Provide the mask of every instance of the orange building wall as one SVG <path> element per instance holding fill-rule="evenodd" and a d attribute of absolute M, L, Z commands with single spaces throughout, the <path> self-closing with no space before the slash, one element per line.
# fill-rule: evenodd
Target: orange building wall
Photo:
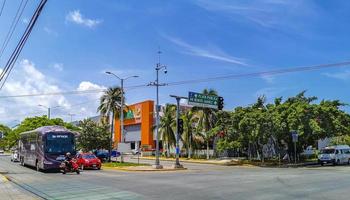
<path fill-rule="evenodd" d="M 153 123 L 153 114 L 154 102 L 150 100 L 149 100 L 142 102 L 127 106 L 129 107 L 124 109 L 126 113 L 129 109 L 134 111 L 134 114 L 138 108 L 139 109 L 141 110 L 140 118 L 129 119 L 125 119 L 124 122 L 124 126 L 141 124 L 141 145 L 148 145 L 154 148 L 153 135 L 152 129 Z M 114 138 L 114 146 L 116 146 L 121 140 L 121 135 L 120 124 L 119 115 L 115 117 Z M 124 113 L 124 117 L 126 116 Z"/>

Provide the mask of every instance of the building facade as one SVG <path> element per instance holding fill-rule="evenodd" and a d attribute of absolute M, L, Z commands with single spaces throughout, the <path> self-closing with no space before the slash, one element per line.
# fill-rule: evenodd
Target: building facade
<path fill-rule="evenodd" d="M 150 148 L 148 149 L 154 148 L 154 136 L 153 132 L 154 116 L 154 102 L 150 100 L 149 100 L 127 106 L 124 111 L 124 139 L 126 143 L 130 143 L 132 149 L 138 149 L 141 147 L 146 148 Z M 116 116 L 115 120 L 114 135 L 114 144 L 117 145 L 121 140 L 121 132 L 119 116 Z"/>

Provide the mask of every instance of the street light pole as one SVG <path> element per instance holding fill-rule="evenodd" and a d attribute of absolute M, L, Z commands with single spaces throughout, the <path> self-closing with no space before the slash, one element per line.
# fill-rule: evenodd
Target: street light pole
<path fill-rule="evenodd" d="M 179 146 L 179 126 L 180 110 L 180 100 L 183 99 L 189 99 L 186 97 L 182 97 L 174 95 L 171 95 L 169 96 L 175 98 L 177 102 L 176 117 L 176 161 L 173 167 L 176 168 L 183 168 L 179 161 L 179 155 L 180 151 Z"/>
<path fill-rule="evenodd" d="M 107 71 L 106 74 L 112 75 L 121 81 L 121 98 L 120 121 L 120 129 L 121 139 L 121 143 L 123 143 L 125 142 L 124 127 L 124 81 L 130 78 L 137 78 L 140 76 L 130 76 L 125 78 L 121 78 L 115 74 L 111 72 Z M 111 136 L 113 133 L 113 124 L 111 127 Z M 111 120 L 114 120 L 114 116 L 113 114 L 113 119 Z M 121 159 L 123 159 L 122 157 L 121 155 Z M 112 136 L 111 139 L 112 141 Z"/>
<path fill-rule="evenodd" d="M 51 107 L 49 107 L 39 104 L 38 106 L 46 108 L 48 112 L 47 111 L 47 115 L 48 119 L 50 119 L 51 111 Z M 56 106 L 52 108 L 57 108 L 61 106 Z"/>
<path fill-rule="evenodd" d="M 167 67 L 163 65 L 160 64 L 160 62 L 158 62 L 155 69 L 156 71 L 156 78 L 155 82 L 151 82 L 148 86 L 156 86 L 156 158 L 155 163 L 153 166 L 153 168 L 158 169 L 162 169 L 163 167 L 164 166 L 160 165 L 159 154 L 159 138 L 160 140 L 159 131 L 159 113 L 160 109 L 159 100 L 159 86 L 164 86 L 167 84 L 160 84 L 159 81 L 159 70 L 164 69 L 164 72 L 166 75 L 167 71 Z"/>

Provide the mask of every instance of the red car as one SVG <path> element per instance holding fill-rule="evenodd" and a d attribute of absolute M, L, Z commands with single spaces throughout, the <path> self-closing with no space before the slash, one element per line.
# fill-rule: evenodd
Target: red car
<path fill-rule="evenodd" d="M 95 156 L 94 154 L 90 153 L 82 153 L 77 155 L 77 162 L 81 169 L 88 168 L 96 169 L 100 170 L 101 168 L 101 163 L 100 159 Z"/>

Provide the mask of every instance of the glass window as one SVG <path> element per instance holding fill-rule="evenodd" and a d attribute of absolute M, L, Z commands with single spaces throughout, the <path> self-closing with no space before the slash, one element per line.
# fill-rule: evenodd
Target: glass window
<path fill-rule="evenodd" d="M 335 149 L 324 149 L 320 151 L 322 152 L 320 153 L 325 154 L 333 154 L 335 151 Z"/>
<path fill-rule="evenodd" d="M 85 159 L 95 159 L 96 157 L 96 156 L 92 154 L 89 154 L 81 156 Z"/>
<path fill-rule="evenodd" d="M 58 153 L 75 152 L 74 136 L 73 136 L 69 134 L 62 134 L 50 133 L 47 135 L 46 142 L 46 152 L 49 153 Z"/>

